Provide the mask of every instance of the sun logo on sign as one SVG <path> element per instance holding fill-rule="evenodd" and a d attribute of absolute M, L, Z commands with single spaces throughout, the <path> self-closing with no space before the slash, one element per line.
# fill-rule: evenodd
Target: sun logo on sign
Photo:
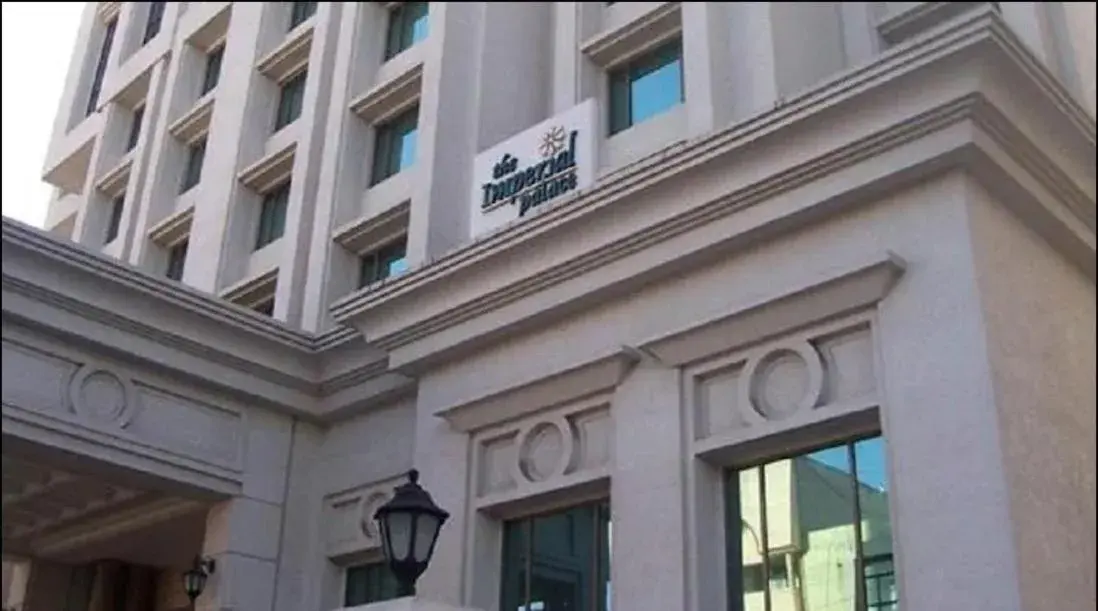
<path fill-rule="evenodd" d="M 566 133 L 563 127 L 556 126 L 549 129 L 542 138 L 538 148 L 540 154 L 546 158 L 554 156 L 565 148 L 566 140 Z"/>

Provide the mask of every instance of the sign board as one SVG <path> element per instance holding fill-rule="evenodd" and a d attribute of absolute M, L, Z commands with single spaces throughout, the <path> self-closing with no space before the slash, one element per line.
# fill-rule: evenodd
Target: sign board
<path fill-rule="evenodd" d="M 531 213 L 537 209 L 589 185 L 594 181 L 596 166 L 596 104 L 594 99 L 589 99 L 480 153 L 474 160 L 470 223 L 471 237 L 476 237 Z"/>

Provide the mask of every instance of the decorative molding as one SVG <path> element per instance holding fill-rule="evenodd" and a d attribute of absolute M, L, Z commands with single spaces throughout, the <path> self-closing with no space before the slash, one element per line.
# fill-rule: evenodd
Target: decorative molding
<path fill-rule="evenodd" d="M 131 150 L 121 157 L 118 163 L 107 172 L 97 179 L 95 185 L 96 189 L 108 197 L 114 198 L 124 194 L 129 180 L 133 159 L 133 151 Z"/>
<path fill-rule="evenodd" d="M 377 508 L 389 500 L 395 487 L 400 484 L 403 476 L 397 476 L 361 485 L 351 489 L 329 495 L 324 499 L 324 529 L 325 553 L 328 558 L 340 558 L 380 549 L 381 540 L 372 516 Z"/>
<path fill-rule="evenodd" d="M 138 406 L 138 397 L 133 384 L 128 378 L 106 367 L 85 364 L 73 377 L 69 386 L 69 398 L 71 407 L 76 414 L 93 423 L 111 425 L 121 429 L 127 427 Z"/>
<path fill-rule="evenodd" d="M 297 141 L 290 141 L 287 145 L 264 156 L 254 163 L 240 171 L 238 178 L 243 184 L 257 193 L 264 194 L 278 186 L 287 180 L 292 172 L 297 145 Z"/>
<path fill-rule="evenodd" d="M 568 490 L 584 488 L 609 477 L 613 453 L 613 442 L 610 415 L 611 394 L 603 394 L 561 405 L 548 412 L 534 414 L 517 422 L 505 423 L 477 433 L 473 438 L 474 455 L 469 495 L 478 509 L 493 510 Z"/>
<path fill-rule="evenodd" d="M 932 28 L 977 7 L 992 4 L 985 2 L 910 2 L 902 4 L 912 5 L 901 11 L 885 15 L 879 20 L 877 26 L 878 32 L 883 40 L 890 45 L 898 44 L 908 39 L 928 31 Z M 882 3 L 886 5 L 897 3 Z"/>
<path fill-rule="evenodd" d="M 197 9 L 206 12 L 203 16 L 202 22 L 186 39 L 189 44 L 205 53 L 209 52 L 224 44 L 226 37 L 231 15 L 232 2 L 205 2 L 199 7 L 188 7 L 188 11 L 180 18 L 190 17 L 192 11 Z"/>
<path fill-rule="evenodd" d="M 312 44 L 315 26 L 315 14 L 300 24 L 288 33 L 283 41 L 272 50 L 257 61 L 256 70 L 280 85 L 298 74 L 307 67 Z"/>
<path fill-rule="evenodd" d="M 463 432 L 474 432 L 490 426 L 498 425 L 558 406 L 564 403 L 610 391 L 621 381 L 637 360 L 632 355 L 625 353 L 607 356 L 579 366 L 564 372 L 539 379 L 526 384 L 485 397 L 447 407 L 434 414 L 444 419 L 456 430 Z"/>
<path fill-rule="evenodd" d="M 735 347 L 750 344 L 828 318 L 873 308 L 886 297 L 904 273 L 906 265 L 898 255 L 886 252 L 874 260 L 841 270 L 808 286 L 761 300 L 755 304 L 713 320 L 701 322 L 689 328 L 639 343 L 641 347 L 669 366 L 682 366 L 725 352 Z"/>
<path fill-rule="evenodd" d="M 449 304 L 445 311 L 375 334 L 389 320 L 372 314 L 383 308 L 419 307 L 425 291 L 482 265 L 503 261 L 530 239 L 590 223 L 596 213 L 610 213 L 623 200 L 654 185 L 684 178 L 686 173 L 745 150 L 756 141 L 800 129 L 819 117 L 902 76 L 965 69 L 974 88 L 996 83 L 1004 72 L 1041 95 L 1039 109 L 1066 137 L 1065 149 L 1073 154 L 1094 146 L 1094 121 L 990 9 L 971 11 L 950 23 L 895 47 L 873 62 L 840 75 L 806 93 L 785 100 L 781 106 L 723 130 L 678 145 L 607 175 L 575 199 L 445 254 L 410 273 L 358 292 L 332 306 L 337 320 L 360 323 L 377 349 L 394 350 L 595 270 L 846 167 L 953 126 L 969 130 L 969 142 L 958 139 L 953 148 L 925 161 L 925 167 L 969 169 L 984 182 L 1011 183 L 1011 170 L 1058 199 L 1035 195 L 1011 199 L 1017 205 L 1048 217 L 1046 237 L 1061 251 L 1069 247 L 1082 268 L 1089 251 L 1093 278 L 1094 185 L 1077 183 L 1023 133 L 983 90 L 950 91 L 955 96 L 907 120 L 760 181 L 603 244 L 558 265 L 471 299 Z M 311 360 L 361 336 L 344 325 L 319 335 L 299 332 L 173 282 L 156 278 L 109 258 L 5 219 L 3 223 L 5 323 L 32 325 L 109 350 L 118 349 L 106 336 L 108 330 L 131 342 L 156 342 L 156 350 L 174 351 L 192 361 L 228 367 L 233 380 L 248 379 L 238 390 L 314 421 L 325 392 L 336 392 L 388 374 L 374 359 L 354 371 L 325 378 Z M 484 399 L 464 398 L 439 413 L 458 428 L 473 431 L 504 418 L 524 418 L 542 407 L 507 413 L 502 395 Z M 692 362 L 714 348 L 682 348 L 682 339 L 657 338 L 641 346 L 666 359 Z M 236 385 L 187 365 L 160 363 L 220 389 Z M 98 305 L 91 288 L 109 285 L 122 302 L 113 309 Z M 520 390 L 532 397 L 563 396 L 531 382 Z M 627 355 L 602 356 L 619 369 L 628 365 Z M 58 327 L 65 315 L 81 329 Z M 269 386 L 288 391 L 282 400 L 273 397 Z M 374 103 L 396 95 L 379 91 Z M 546 407 L 540 398 L 529 404 Z"/>
<path fill-rule="evenodd" d="M 289 328 L 266 317 L 251 317 L 229 303 L 176 282 L 172 282 L 144 272 L 75 243 L 59 240 L 41 231 L 5 217 L 2 221 L 5 264 L 4 273 L 4 287 L 12 280 L 13 289 L 17 287 L 14 262 L 10 257 L 21 251 L 34 262 L 35 270 L 25 270 L 33 275 L 46 270 L 40 268 L 48 266 L 61 267 L 95 277 L 129 291 L 168 303 L 173 307 L 211 321 L 246 330 L 265 341 L 300 350 L 312 351 L 312 336 Z M 200 354 L 209 354 L 210 348 L 205 348 Z M 40 292 L 46 289 L 32 283 Z"/>
<path fill-rule="evenodd" d="M 183 209 L 171 214 L 148 230 L 148 236 L 150 240 L 162 247 L 169 248 L 186 239 L 190 232 L 194 216 L 194 206 L 190 205 Z"/>
<path fill-rule="evenodd" d="M 273 296 L 276 289 L 278 274 L 278 267 L 252 277 L 246 278 L 220 292 L 221 298 L 244 307 L 249 308 Z"/>
<path fill-rule="evenodd" d="M 929 36 L 917 38 L 882 55 L 880 60 L 837 77 L 815 90 L 788 100 L 779 108 L 715 134 L 700 138 L 649 162 L 608 176 L 572 201 L 451 252 L 388 283 L 360 291 L 332 305 L 332 313 L 338 322 L 360 321 L 375 344 L 384 349 L 393 350 L 472 319 L 648 247 L 863 160 L 873 158 L 890 149 L 966 121 L 974 121 L 992 105 L 978 90 L 946 101 L 924 113 L 796 167 L 787 168 L 761 182 L 684 212 L 622 239 L 584 253 L 567 262 L 456 305 L 451 300 L 444 309 L 399 328 L 377 328 L 390 323 L 372 313 L 408 298 L 423 304 L 422 291 L 494 257 L 506 257 L 514 249 L 532 238 L 569 225 L 590 220 L 590 215 L 645 187 L 674 177 L 780 130 L 791 130 L 811 116 L 856 97 L 904 74 L 948 63 L 956 69 L 971 70 L 972 62 L 958 63 L 958 56 L 977 59 L 988 69 L 1004 60 L 1025 73 L 1066 121 L 1078 128 L 1077 135 L 1094 146 L 1094 122 L 1037 62 L 1033 60 L 993 10 L 976 11 Z M 931 165 L 960 167 L 971 162 L 971 156 L 956 154 L 935 161 Z M 976 150 L 976 144 L 959 142 L 956 152 Z M 1043 166 L 1056 167 L 1046 159 Z"/>
<path fill-rule="evenodd" d="M 682 30 L 681 2 L 666 2 L 615 29 L 602 32 L 581 44 L 581 51 L 597 65 L 604 69 L 610 69 L 652 49 L 680 34 Z"/>
<path fill-rule="evenodd" d="M 704 456 L 718 456 L 738 447 L 747 447 L 756 441 L 803 427 L 821 426 L 832 420 L 854 419 L 861 420 L 866 413 L 877 408 L 880 400 L 880 385 L 872 314 L 863 312 L 836 318 L 819 319 L 815 324 L 756 344 L 744 346 L 684 368 L 683 385 L 694 453 Z"/>
<path fill-rule="evenodd" d="M 216 90 L 211 90 L 197 100 L 189 110 L 169 125 L 168 130 L 171 135 L 184 144 L 190 145 L 196 142 L 208 133 L 210 128 L 216 94 Z"/>
<path fill-rule="evenodd" d="M 350 103 L 350 110 L 365 121 L 373 125 L 381 124 L 418 102 L 422 86 L 423 66 L 422 62 L 417 62 L 404 71 L 390 79 L 375 86 Z"/>
<path fill-rule="evenodd" d="M 333 240 L 349 252 L 361 254 L 407 232 L 409 220 L 410 206 L 408 201 L 389 208 L 378 214 L 371 216 L 365 216 L 350 222 L 336 229 Z"/>

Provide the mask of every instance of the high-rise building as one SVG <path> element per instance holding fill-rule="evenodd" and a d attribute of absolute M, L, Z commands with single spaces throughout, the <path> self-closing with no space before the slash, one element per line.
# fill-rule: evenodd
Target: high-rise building
<path fill-rule="evenodd" d="M 506 611 L 1021 611 L 1093 608 L 1095 557 L 1095 4 L 1048 2 L 286 2 L 91 2 L 84 14 L 43 172 L 55 190 L 44 231 L 3 221 L 3 491 L 4 603 L 24 611 L 172 611 L 187 607 L 182 574 L 196 566 L 209 575 L 197 608 L 248 611 L 327 611 L 383 602 L 401 595 L 384 561 L 375 513 L 411 471 L 448 515 L 412 604 L 373 608 Z"/>

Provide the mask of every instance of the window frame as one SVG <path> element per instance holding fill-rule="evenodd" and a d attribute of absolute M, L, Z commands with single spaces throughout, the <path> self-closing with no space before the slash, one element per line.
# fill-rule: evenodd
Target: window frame
<path fill-rule="evenodd" d="M 318 2 L 291 2 L 289 21 L 287 31 L 291 31 L 312 17 L 316 13 Z"/>
<path fill-rule="evenodd" d="M 501 572 L 499 576 L 499 589 L 497 596 L 499 609 L 507 608 L 505 599 L 508 589 L 508 575 L 506 570 L 508 549 L 508 540 L 507 533 L 509 525 L 518 524 L 521 530 L 524 548 L 521 554 L 523 565 L 519 572 L 523 577 L 523 583 L 521 587 L 525 592 L 520 592 L 521 602 L 524 608 L 530 608 L 531 602 L 532 578 L 535 554 L 531 553 L 534 546 L 534 520 L 566 513 L 573 510 L 590 507 L 594 509 L 592 516 L 594 523 L 594 552 L 590 560 L 591 564 L 590 569 L 595 584 L 608 584 L 611 573 L 612 551 L 610 547 L 610 529 L 603 526 L 612 524 L 611 501 L 610 496 L 602 496 L 570 504 L 519 516 L 505 520 L 501 523 L 500 548 Z M 607 593 L 602 587 L 591 587 L 587 604 L 593 609 L 603 611 L 612 611 L 603 607 Z M 609 552 L 604 556 L 603 551 Z"/>
<path fill-rule="evenodd" d="M 303 108 L 303 100 L 308 74 L 308 69 L 296 73 L 281 84 L 279 94 L 279 100 L 276 110 L 273 132 L 276 133 L 287 126 L 295 122 L 301 115 Z"/>
<path fill-rule="evenodd" d="M 165 277 L 181 283 L 185 269 L 186 258 L 189 246 L 189 239 L 186 238 L 174 244 L 168 248 L 168 253 Z"/>
<path fill-rule="evenodd" d="M 403 2 L 389 10 L 386 30 L 383 62 L 390 60 L 413 46 L 419 41 L 415 38 L 415 23 L 421 18 L 429 18 L 429 2 Z M 422 15 L 418 12 L 422 8 Z"/>
<path fill-rule="evenodd" d="M 105 229 L 104 240 L 104 246 L 111 244 L 119 238 L 120 229 L 125 203 L 125 193 L 114 197 L 110 201 L 110 207 L 107 225 Z"/>
<path fill-rule="evenodd" d="M 343 607 L 351 607 L 382 602 L 395 599 L 400 597 L 399 584 L 384 560 L 370 560 L 347 566 L 343 570 L 343 591 L 341 599 Z M 378 586 L 382 590 L 373 596 L 367 595 L 366 600 L 351 600 L 352 571 L 361 571 L 367 575 L 374 571 L 380 571 L 380 582 L 374 583 L 367 581 L 367 589 L 374 585 Z M 391 586 L 391 591 L 387 592 L 385 588 Z"/>
<path fill-rule="evenodd" d="M 685 65 L 682 46 L 682 35 L 678 34 L 647 51 L 622 63 L 607 72 L 607 116 L 608 135 L 613 136 L 639 124 L 633 116 L 632 98 L 634 82 L 640 78 L 675 62 L 679 62 L 679 97 L 677 105 L 685 104 Z M 616 95 L 624 95 L 624 99 L 616 99 Z"/>
<path fill-rule="evenodd" d="M 142 45 L 145 45 L 157 36 L 161 30 L 164 12 L 166 7 L 166 2 L 162 1 L 152 1 L 148 3 L 145 27 L 142 39 Z"/>
<path fill-rule="evenodd" d="M 258 251 L 281 238 L 285 230 L 286 215 L 291 187 L 291 181 L 287 181 L 264 193 L 257 221 L 255 244 L 253 251 Z"/>
<path fill-rule="evenodd" d="M 419 107 L 418 103 L 401 112 L 385 123 L 378 125 L 375 129 L 373 155 L 371 163 L 370 186 L 376 185 L 401 172 L 406 168 L 399 166 L 403 151 L 403 137 L 412 132 L 417 132 L 416 138 L 418 142 L 418 129 Z M 395 149 L 398 143 L 402 146 L 400 150 Z M 406 167 L 412 167 L 415 163 L 414 159 L 412 164 Z"/>
<path fill-rule="evenodd" d="M 145 104 L 142 104 L 133 110 L 129 133 L 127 139 L 125 152 L 127 153 L 135 149 L 138 143 L 142 130 L 142 125 L 145 114 Z"/>
<path fill-rule="evenodd" d="M 181 180 L 179 194 L 185 193 L 196 186 L 201 182 L 201 178 L 207 144 L 207 136 L 203 136 L 191 144 L 187 147 L 187 155 L 183 175 Z"/>
<path fill-rule="evenodd" d="M 89 116 L 95 112 L 98 105 L 98 101 L 110 56 L 110 52 L 112 47 L 118 24 L 117 16 L 106 22 L 99 56 L 94 69 L 92 81 L 89 90 L 89 95 L 85 110 L 85 117 Z"/>
<path fill-rule="evenodd" d="M 745 524 L 743 517 L 730 501 L 732 497 L 730 489 L 739 487 L 739 474 L 744 471 L 757 470 L 759 474 L 759 506 L 767 507 L 765 470 L 767 466 L 785 460 L 792 460 L 829 449 L 844 448 L 849 466 L 853 491 L 851 498 L 853 516 L 849 520 L 855 534 L 854 585 L 854 603 L 857 610 L 866 611 L 866 595 L 867 581 L 865 571 L 867 559 L 885 556 L 893 563 L 893 577 L 898 571 L 894 558 L 895 540 L 891 541 L 893 553 L 866 556 L 864 548 L 863 514 L 856 451 L 857 443 L 880 438 L 887 445 L 883 432 L 879 430 L 853 434 L 815 444 L 806 445 L 789 451 L 766 456 L 749 464 L 733 466 L 723 469 L 721 495 L 725 499 L 723 522 L 725 526 L 725 586 L 727 599 L 730 605 L 743 596 L 741 529 L 729 527 L 736 520 L 734 516 L 739 514 L 739 521 Z M 755 537 L 761 552 L 764 600 L 763 611 L 771 611 L 770 570 L 771 556 L 784 557 L 787 550 L 771 548 L 767 532 L 768 528 L 766 512 L 761 510 L 760 531 Z M 791 588 L 796 582 L 796 575 L 786 575 Z M 740 553 L 741 558 L 733 558 L 734 551 Z"/>
<path fill-rule="evenodd" d="M 225 44 L 220 44 L 206 53 L 206 61 L 202 84 L 200 92 L 200 97 L 205 95 L 211 91 L 217 86 L 220 76 L 225 48 Z"/>
<path fill-rule="evenodd" d="M 392 277 L 399 274 L 382 274 L 383 270 L 387 271 L 389 265 L 383 265 L 383 254 L 392 254 L 393 249 L 399 251 L 400 255 L 393 260 L 407 259 L 407 234 L 387 241 L 365 253 L 359 257 L 358 290 Z M 368 268 L 373 273 L 367 273 Z"/>

